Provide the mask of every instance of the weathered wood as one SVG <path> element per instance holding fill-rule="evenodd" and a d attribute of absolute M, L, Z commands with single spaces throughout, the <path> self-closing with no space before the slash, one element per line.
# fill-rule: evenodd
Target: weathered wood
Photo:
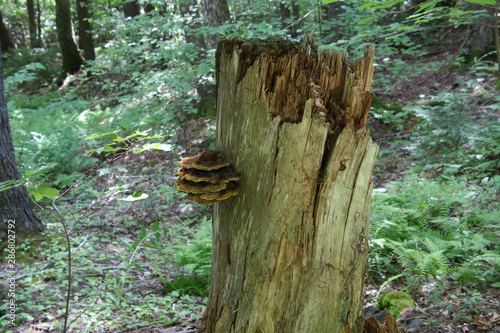
<path fill-rule="evenodd" d="M 232 40 L 220 42 L 217 52 L 217 149 L 233 161 L 235 169 L 241 174 L 239 195 L 214 205 L 212 270 L 210 296 L 199 332 L 340 332 L 363 332 L 362 304 L 372 186 L 371 175 L 378 149 L 365 130 L 366 119 L 370 106 L 372 95 L 369 91 L 373 72 L 373 48 L 368 49 L 364 57 L 349 65 L 346 61 L 346 54 L 326 52 L 318 54 L 297 44 L 281 40 L 249 41 Z"/>

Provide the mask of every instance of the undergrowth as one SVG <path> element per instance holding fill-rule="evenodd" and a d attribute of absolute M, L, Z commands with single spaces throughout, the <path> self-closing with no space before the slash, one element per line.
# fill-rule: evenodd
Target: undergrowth
<path fill-rule="evenodd" d="M 417 284 L 432 276 L 441 279 L 449 277 L 460 283 L 469 282 L 480 283 L 484 286 L 492 284 L 497 285 L 500 281 L 499 267 L 500 259 L 498 248 L 500 244 L 498 236 L 500 216 L 499 211 L 480 205 L 485 194 L 482 189 L 470 184 L 464 179 L 456 179 L 452 181 L 441 179 L 430 180 L 416 175 L 411 175 L 400 181 L 394 182 L 385 189 L 375 190 L 372 211 L 371 244 L 370 261 L 372 270 L 383 280 L 389 275 L 398 273 L 401 267 L 410 283 Z"/>

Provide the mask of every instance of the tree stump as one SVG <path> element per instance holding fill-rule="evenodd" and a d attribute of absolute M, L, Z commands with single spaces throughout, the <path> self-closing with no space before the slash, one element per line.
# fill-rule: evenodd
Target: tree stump
<path fill-rule="evenodd" d="M 345 53 L 317 52 L 308 45 L 277 39 L 243 41 L 236 39 L 219 43 L 216 55 L 217 85 L 217 124 L 216 145 L 224 157 L 232 160 L 234 169 L 241 174 L 239 195 L 214 204 L 212 270 L 209 299 L 199 332 L 227 333 L 232 332 L 334 333 L 363 331 L 363 289 L 367 258 L 369 221 L 372 188 L 371 177 L 378 150 L 364 127 L 373 97 L 369 91 L 372 79 L 374 51 L 373 46 L 367 49 L 364 56 L 351 64 L 347 63 Z"/>

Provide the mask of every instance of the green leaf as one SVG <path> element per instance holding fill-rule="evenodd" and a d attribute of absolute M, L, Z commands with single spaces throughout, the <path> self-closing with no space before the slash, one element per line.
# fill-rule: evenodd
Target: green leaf
<path fill-rule="evenodd" d="M 130 202 L 137 201 L 145 199 L 149 197 L 149 195 L 145 193 L 141 193 L 139 196 L 135 196 L 135 195 L 130 196 L 130 195 L 124 198 L 120 198 L 119 200 Z"/>
<path fill-rule="evenodd" d="M 420 5 L 419 8 L 415 13 L 421 12 L 422 11 L 429 7 L 434 6 L 436 5 L 438 1 L 428 1 L 430 2 L 426 2 Z"/>
<path fill-rule="evenodd" d="M 157 143 L 146 143 L 136 150 L 135 153 L 141 153 L 145 151 L 156 150 L 171 151 L 172 147 L 172 145 L 171 144 Z"/>
<path fill-rule="evenodd" d="M 37 63 L 32 63 L 33 67 L 36 69 L 46 70 L 45 66 L 43 64 L 36 62 Z"/>
<path fill-rule="evenodd" d="M 373 20 L 375 18 L 373 17 L 366 17 L 359 21 L 357 25 L 360 25 L 365 24 Z"/>
<path fill-rule="evenodd" d="M 157 232 L 160 230 L 159 227 L 159 226 L 158 222 L 154 222 L 151 227 L 152 229 L 152 231 Z"/>
<path fill-rule="evenodd" d="M 32 316 L 27 313 L 20 313 L 19 315 L 25 318 L 29 321 L 33 321 L 35 319 Z"/>
<path fill-rule="evenodd" d="M 46 172 L 53 168 L 58 164 L 55 163 L 49 163 L 49 164 L 42 166 L 36 170 L 29 170 L 26 172 L 26 176 L 28 177 L 36 174 Z"/>
<path fill-rule="evenodd" d="M 86 137 L 85 140 L 89 140 L 105 136 L 113 134 L 115 134 L 119 131 L 117 129 L 116 131 L 103 133 L 99 133 Z"/>
<path fill-rule="evenodd" d="M 493 5 L 493 7 L 496 3 L 496 0 L 466 0 L 467 2 L 476 4 L 487 5 Z"/>
<path fill-rule="evenodd" d="M 139 264 L 135 263 L 133 263 L 134 267 L 141 273 L 143 273 L 142 269 Z"/>
<path fill-rule="evenodd" d="M 59 192 L 57 189 L 48 187 L 44 184 L 40 184 L 36 189 L 32 189 L 28 191 L 35 197 L 35 201 L 39 201 L 45 197 L 51 199 L 55 198 Z"/>
<path fill-rule="evenodd" d="M 340 0 L 323 0 L 323 5 L 325 5 L 331 3 L 337 2 Z"/>
<path fill-rule="evenodd" d="M 130 250 L 133 250 L 132 246 L 127 240 L 120 237 L 118 237 L 118 240 L 123 244 Z"/>

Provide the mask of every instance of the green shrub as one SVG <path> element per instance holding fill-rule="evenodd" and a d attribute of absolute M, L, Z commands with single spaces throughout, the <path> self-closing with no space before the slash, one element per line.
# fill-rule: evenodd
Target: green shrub
<path fill-rule="evenodd" d="M 38 96 L 29 96 L 18 94 L 10 94 L 8 106 L 14 144 L 16 151 L 16 158 L 22 173 L 32 170 L 36 170 L 45 165 L 52 165 L 53 169 L 43 174 L 46 179 L 54 181 L 62 175 L 72 175 L 72 177 L 80 177 L 75 172 L 90 164 L 94 163 L 95 160 L 84 154 L 83 144 L 87 129 L 79 118 L 80 113 L 90 104 L 69 96 L 65 97 L 58 93 L 49 93 Z"/>

